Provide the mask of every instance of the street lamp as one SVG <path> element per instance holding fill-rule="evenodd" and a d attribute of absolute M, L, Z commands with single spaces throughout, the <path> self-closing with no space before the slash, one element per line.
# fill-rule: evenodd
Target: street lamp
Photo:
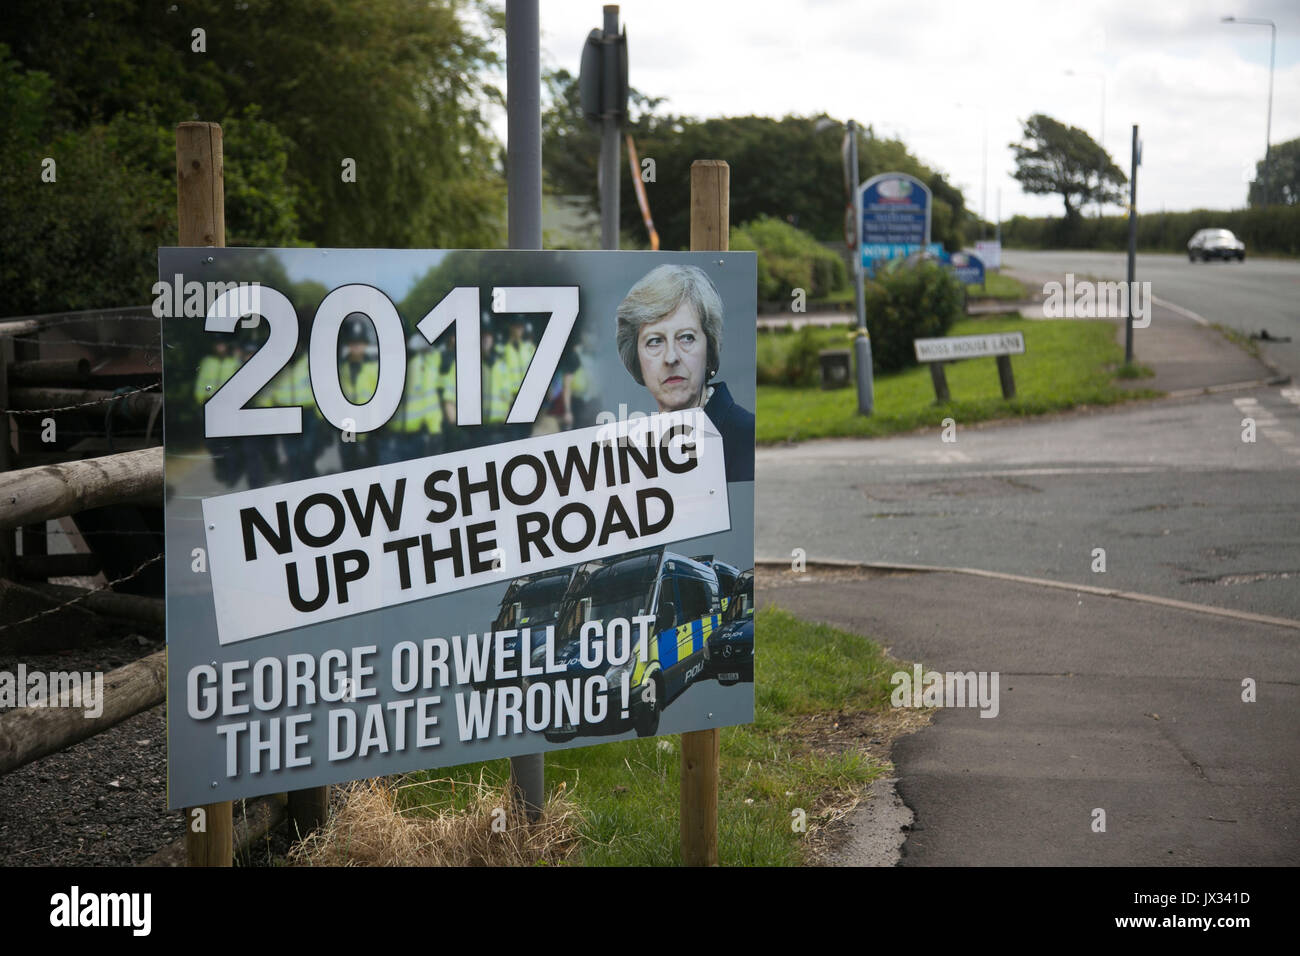
<path fill-rule="evenodd" d="M 1088 77 L 1101 79 L 1101 122 L 1098 142 L 1102 152 L 1099 162 L 1099 180 L 1098 187 L 1100 192 L 1104 173 L 1105 153 L 1104 141 L 1105 135 L 1106 91 L 1106 78 L 1104 73 L 1088 71 L 1076 71 L 1072 69 L 1067 69 L 1063 72 L 1068 76 Z M 1102 202 L 1099 196 L 1097 203 L 1098 216 L 1100 219 Z"/>
<path fill-rule="evenodd" d="M 974 105 L 982 113 L 982 182 L 980 215 L 981 213 L 981 238 L 987 238 L 986 228 L 987 220 L 987 183 L 988 151 L 987 147 L 988 137 L 988 126 L 987 109 L 982 105 Z M 955 106 L 960 109 L 966 109 L 965 103 L 957 102 Z"/>
<path fill-rule="evenodd" d="M 1271 115 L 1273 92 L 1273 81 L 1276 33 L 1276 24 L 1269 19 L 1241 18 L 1230 16 L 1221 17 L 1221 22 L 1238 24 L 1268 26 L 1271 30 L 1269 84 L 1266 133 L 1266 149 L 1264 163 L 1262 205 L 1268 205 L 1270 196 L 1270 158 L 1271 136 Z"/>
<path fill-rule="evenodd" d="M 862 263 L 862 212 L 860 200 L 857 142 L 857 124 L 853 119 L 844 124 L 847 139 L 854 227 L 853 231 L 854 239 L 852 254 L 855 297 L 855 314 L 857 330 L 855 337 L 855 359 L 857 367 L 858 410 L 860 414 L 869 416 L 873 413 L 874 401 L 874 388 L 871 349 L 865 321 L 864 278 Z M 824 116 L 814 126 L 814 132 L 820 132 L 833 126 L 840 126 L 840 122 Z"/>

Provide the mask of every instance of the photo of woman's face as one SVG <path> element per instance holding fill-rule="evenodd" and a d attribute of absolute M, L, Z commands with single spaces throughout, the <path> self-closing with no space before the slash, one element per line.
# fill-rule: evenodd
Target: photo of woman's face
<path fill-rule="evenodd" d="M 643 325 L 639 331 L 637 350 L 643 381 L 662 411 L 682 410 L 699 404 L 706 379 L 708 346 L 696 310 L 690 302 L 683 302 L 675 311 L 654 322 Z"/>

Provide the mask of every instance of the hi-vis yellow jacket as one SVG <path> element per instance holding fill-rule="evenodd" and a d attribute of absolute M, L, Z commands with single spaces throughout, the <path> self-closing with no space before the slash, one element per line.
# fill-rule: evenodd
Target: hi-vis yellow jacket
<path fill-rule="evenodd" d="M 201 360 L 195 382 L 194 393 L 196 402 L 202 406 L 214 394 L 233 376 L 240 366 L 239 360 L 233 356 L 220 357 L 211 353 Z"/>
<path fill-rule="evenodd" d="M 359 405 L 368 403 L 374 395 L 378 384 L 378 362 L 366 360 L 360 363 L 358 368 L 348 361 L 341 363 L 339 374 L 341 389 L 345 397 L 354 404 Z M 368 436 L 364 433 L 359 433 L 354 435 L 357 441 L 363 441 Z M 353 371 L 357 372 L 354 379 Z"/>
<path fill-rule="evenodd" d="M 509 365 L 498 355 L 491 364 L 485 359 L 482 366 L 482 393 L 483 399 L 482 418 L 483 424 L 500 424 L 506 421 L 518 384 L 511 381 Z"/>
<path fill-rule="evenodd" d="M 506 368 L 506 375 L 514 391 L 518 391 L 531 361 L 536 351 L 536 346 L 528 340 L 521 340 L 517 345 L 508 341 L 499 348 L 501 359 Z"/>
<path fill-rule="evenodd" d="M 390 421 L 388 427 L 402 433 L 414 433 L 426 426 L 431 434 L 438 434 L 441 430 L 443 416 L 439 392 L 443 385 L 443 377 L 440 371 L 441 358 L 433 352 L 413 353 L 408 359 L 404 394 L 402 400 Z"/>
<path fill-rule="evenodd" d="M 272 381 L 271 390 L 272 404 L 283 407 L 300 406 L 307 410 L 317 407 L 311 384 L 307 355 L 303 354 L 298 360 L 284 367 Z"/>

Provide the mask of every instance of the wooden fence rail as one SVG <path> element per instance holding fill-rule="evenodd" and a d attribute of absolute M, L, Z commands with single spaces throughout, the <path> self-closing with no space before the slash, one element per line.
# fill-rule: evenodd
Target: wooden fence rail
<path fill-rule="evenodd" d="M 46 755 L 69 747 L 164 701 L 166 690 L 166 653 L 165 649 L 103 675 L 102 698 L 91 705 L 83 698 L 78 707 L 66 706 L 67 701 L 60 701 L 60 706 L 19 707 L 0 716 L 0 773 L 6 773 Z M 96 717 L 86 716 L 87 709 L 97 710 L 101 705 L 103 711 Z"/>
<path fill-rule="evenodd" d="M 78 461 L 0 473 L 0 531 L 63 517 L 87 509 L 116 503 L 140 503 L 161 504 L 164 490 L 163 448 L 156 447 Z"/>

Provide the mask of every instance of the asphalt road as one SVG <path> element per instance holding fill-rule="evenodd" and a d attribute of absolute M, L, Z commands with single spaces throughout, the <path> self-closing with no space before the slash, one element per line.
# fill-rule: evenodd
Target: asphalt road
<path fill-rule="evenodd" d="M 786 558 L 798 547 L 811 557 L 975 568 L 1120 589 L 1282 617 L 1300 616 L 1300 390 L 1275 387 L 985 427 L 957 427 L 955 443 L 942 442 L 940 431 L 871 441 L 837 440 L 757 450 L 756 549 L 761 557 Z M 1257 421 L 1256 442 L 1243 443 L 1241 421 L 1248 415 Z M 1105 550 L 1105 571 L 1094 571 L 1096 548 Z"/>
<path fill-rule="evenodd" d="M 1141 253 L 1136 257 L 1135 280 L 1151 282 L 1152 295 L 1246 334 L 1257 334 L 1264 328 L 1272 336 L 1291 336 L 1291 343 L 1265 344 L 1262 355 L 1268 361 L 1300 382 L 1300 261 L 1252 258 L 1248 249 L 1246 262 L 1189 263 L 1185 255 Z M 1122 253 L 1074 251 L 1011 251 L 1003 252 L 1003 267 L 1021 276 L 1060 277 L 1067 273 L 1114 281 L 1126 278 L 1126 255 Z"/>

